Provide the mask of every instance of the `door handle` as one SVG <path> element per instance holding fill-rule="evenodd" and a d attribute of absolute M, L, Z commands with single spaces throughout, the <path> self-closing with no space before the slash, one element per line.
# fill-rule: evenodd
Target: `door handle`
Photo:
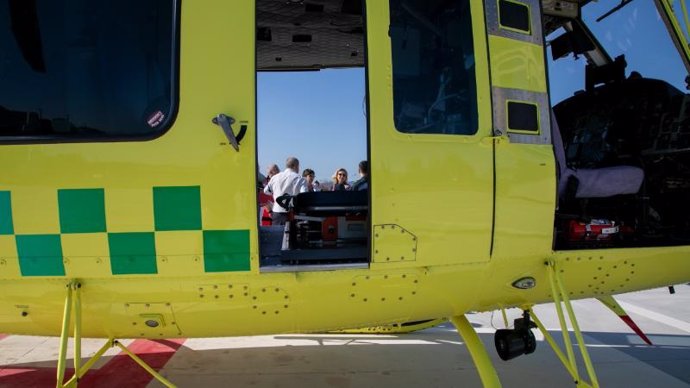
<path fill-rule="evenodd" d="M 480 140 L 482 144 L 488 145 L 495 144 L 497 145 L 503 143 L 509 143 L 509 139 L 508 136 L 502 135 L 504 136 L 491 136 L 485 137 Z"/>
<path fill-rule="evenodd" d="M 220 126 L 227 139 L 230 144 L 235 150 L 239 152 L 239 145 L 241 141 L 244 137 L 246 133 L 247 129 L 247 124 L 241 122 L 240 129 L 236 136 L 233 130 L 231 125 L 235 123 L 235 119 L 231 117 L 221 113 L 212 119 L 212 123 Z"/>

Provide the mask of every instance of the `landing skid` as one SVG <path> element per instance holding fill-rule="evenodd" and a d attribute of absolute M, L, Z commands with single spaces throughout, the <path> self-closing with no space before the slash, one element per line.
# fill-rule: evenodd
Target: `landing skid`
<path fill-rule="evenodd" d="M 124 346 L 118 340 L 111 338 L 85 363 L 81 365 L 82 358 L 81 349 L 81 289 L 82 285 L 78 280 L 73 280 L 66 286 L 67 290 L 65 300 L 57 370 L 56 388 L 73 387 L 77 387 L 80 380 L 103 355 L 109 349 L 113 347 L 118 347 L 128 356 L 166 387 L 175 388 L 173 384 L 158 373 L 139 357 Z M 64 382 L 65 375 L 67 346 L 72 316 L 74 314 L 74 366 L 75 374 L 66 382 Z"/>
<path fill-rule="evenodd" d="M 436 319 L 432 319 L 419 321 L 415 321 L 396 323 L 387 325 L 373 326 L 355 329 L 347 329 L 334 331 L 330 331 L 329 333 L 344 334 L 405 334 L 430 328 L 437 326 L 447 321 L 445 318 L 440 318 Z"/>

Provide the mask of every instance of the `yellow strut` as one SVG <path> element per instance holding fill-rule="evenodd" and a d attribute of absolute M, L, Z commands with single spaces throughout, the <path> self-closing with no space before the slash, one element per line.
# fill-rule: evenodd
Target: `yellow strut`
<path fill-rule="evenodd" d="M 74 301 L 74 312 L 75 316 L 74 331 L 74 371 L 76 377 L 74 386 L 76 387 L 79 381 L 78 372 L 80 370 L 81 362 L 81 292 L 80 294 L 81 284 L 79 283 L 73 283 Z"/>
<path fill-rule="evenodd" d="M 482 342 L 473 327 L 467 319 L 465 315 L 451 317 L 451 321 L 457 329 L 462 338 L 466 344 L 477 369 L 481 380 L 485 388 L 500 388 L 501 384 L 495 369 Z"/>
<path fill-rule="evenodd" d="M 68 381 L 64 386 L 67 387 L 76 386 L 77 382 L 77 379 L 83 377 L 86 373 L 103 355 L 109 348 L 113 347 L 112 341 L 114 340 L 110 339 L 92 356 L 92 358 L 88 361 L 78 370 L 79 372 L 74 374 Z"/>
<path fill-rule="evenodd" d="M 103 355 L 108 349 L 116 346 L 118 347 L 157 380 L 167 387 L 172 388 L 176 386 L 170 382 L 148 365 L 140 358 L 119 342 L 111 338 L 83 365 L 81 365 L 81 320 L 82 316 L 81 311 L 81 283 L 76 280 L 72 280 L 67 286 L 64 309 L 58 361 L 56 388 L 74 387 L 78 386 L 79 379 L 85 375 L 88 371 Z M 72 315 L 72 311 L 74 311 L 74 375 L 65 383 L 63 383 L 65 375 L 67 346 Z"/>
<path fill-rule="evenodd" d="M 57 370 L 56 383 L 56 387 L 60 388 L 63 387 L 63 383 L 65 372 L 65 364 L 70 323 L 72 303 L 72 288 L 73 282 L 71 282 L 66 286 L 67 290 L 64 306 L 62 327 Z"/>
<path fill-rule="evenodd" d="M 553 297 L 562 333 L 563 339 L 566 349 L 570 366 L 570 370 L 572 370 L 574 381 L 579 382 L 579 375 L 572 343 L 561 304 L 561 300 L 558 287 L 556 284 L 556 279 L 554 275 L 555 270 L 554 267 L 554 263 L 550 262 L 548 265 L 548 273 Z"/>
<path fill-rule="evenodd" d="M 571 364 L 554 339 L 546 329 L 536 315 L 532 309 L 530 309 L 530 314 L 532 319 L 535 323 L 544 336 L 544 337 L 547 342 L 552 348 L 560 360 L 574 379 L 577 379 L 577 374 L 572 368 Z"/>
<path fill-rule="evenodd" d="M 506 309 L 503 307 L 501 307 L 501 311 L 504 322 L 505 328 L 508 329 L 509 327 L 509 322 L 507 316 Z"/>
<path fill-rule="evenodd" d="M 535 322 L 547 341 L 573 378 L 578 386 L 585 387 L 599 388 L 598 380 L 581 331 L 578 323 L 559 270 L 553 260 L 546 263 L 552 292 L 567 353 L 567 359 L 546 329 L 536 316 L 533 311 L 531 311 L 534 322 Z M 561 302 L 565 305 L 575 337 L 591 383 L 581 381 L 578 372 L 577 361 L 574 354 L 573 346 L 565 319 Z"/>
<path fill-rule="evenodd" d="M 150 374 L 160 382 L 167 387 L 171 388 L 175 388 L 176 386 L 166 379 L 147 364 L 143 360 L 133 353 L 123 345 L 116 340 L 111 343 L 118 347 L 138 364 Z"/>

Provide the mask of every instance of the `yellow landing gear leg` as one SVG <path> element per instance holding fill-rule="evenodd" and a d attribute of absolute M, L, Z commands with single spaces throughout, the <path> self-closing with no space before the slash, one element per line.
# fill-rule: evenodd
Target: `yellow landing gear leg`
<path fill-rule="evenodd" d="M 485 388 L 500 388 L 501 384 L 495 369 L 482 342 L 473 327 L 464 315 L 452 317 L 451 321 L 454 325 L 465 342 L 477 369 L 481 380 Z"/>
<path fill-rule="evenodd" d="M 80 292 L 81 284 L 75 280 L 66 285 L 66 295 L 64 307 L 59 353 L 56 382 L 56 387 L 60 388 L 65 386 L 63 382 L 65 374 L 66 364 L 66 357 L 70 326 L 72 314 L 72 308 L 74 308 L 75 321 L 74 326 L 74 336 L 75 340 L 74 349 L 75 353 L 74 360 L 75 371 L 78 371 L 81 363 L 81 297 Z M 77 380 L 76 378 L 72 386 L 77 387 Z"/>
<path fill-rule="evenodd" d="M 58 362 L 56 388 L 72 387 L 76 388 L 79 381 L 88 371 L 103 355 L 109 348 L 118 347 L 157 380 L 167 387 L 172 388 L 176 386 L 166 379 L 154 370 L 141 359 L 116 340 L 110 338 L 85 364 L 81 365 L 81 284 L 78 280 L 74 280 L 67 285 L 67 292 L 65 300 L 63 319 Z M 69 330 L 71 325 L 72 311 L 74 314 L 74 367 L 75 373 L 67 382 L 63 383 L 65 374 L 67 346 L 69 337 Z"/>
<path fill-rule="evenodd" d="M 550 334 L 532 310 L 530 310 L 533 320 L 545 338 L 567 370 L 571 375 L 577 387 L 595 388 L 599 388 L 599 384 L 585 343 L 566 290 L 555 262 L 551 261 L 547 263 L 547 268 L 553 297 L 566 349 L 567 356 L 563 352 Z M 577 362 L 572 342 L 564 314 L 562 304 L 564 304 L 570 320 L 573 330 L 590 382 L 584 382 L 579 375 Z"/>

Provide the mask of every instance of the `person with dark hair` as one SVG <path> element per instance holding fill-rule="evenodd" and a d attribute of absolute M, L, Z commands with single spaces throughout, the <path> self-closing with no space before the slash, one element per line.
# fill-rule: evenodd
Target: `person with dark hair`
<path fill-rule="evenodd" d="M 306 182 L 308 192 L 312 192 L 317 191 L 314 184 L 315 174 L 314 170 L 307 168 L 302 172 L 302 176 Z"/>
<path fill-rule="evenodd" d="M 364 160 L 359 163 L 359 171 L 360 179 L 353 183 L 352 188 L 353 192 L 354 191 L 368 190 L 368 161 Z"/>
<path fill-rule="evenodd" d="M 264 188 L 267 183 L 269 179 L 263 175 L 264 174 L 259 173 L 257 178 L 258 192 L 259 214 L 259 220 L 261 226 L 270 226 L 272 221 L 271 216 L 271 211 L 273 204 L 273 199 L 271 195 L 264 193 Z"/>
<path fill-rule="evenodd" d="M 264 193 L 272 195 L 274 200 L 272 212 L 272 225 L 284 225 L 288 219 L 288 209 L 283 208 L 276 200 L 285 194 L 293 196 L 307 191 L 306 182 L 299 173 L 299 160 L 294 157 L 289 157 L 286 161 L 286 167 L 283 171 L 272 176 L 264 189 Z"/>
<path fill-rule="evenodd" d="M 269 193 L 265 193 L 264 190 L 273 175 L 279 174 L 280 170 L 276 164 L 270 164 L 266 171 L 266 175 L 258 174 L 259 186 L 260 221 L 261 226 L 270 226 L 272 221 L 271 213 L 274 203 L 272 195 Z"/>

